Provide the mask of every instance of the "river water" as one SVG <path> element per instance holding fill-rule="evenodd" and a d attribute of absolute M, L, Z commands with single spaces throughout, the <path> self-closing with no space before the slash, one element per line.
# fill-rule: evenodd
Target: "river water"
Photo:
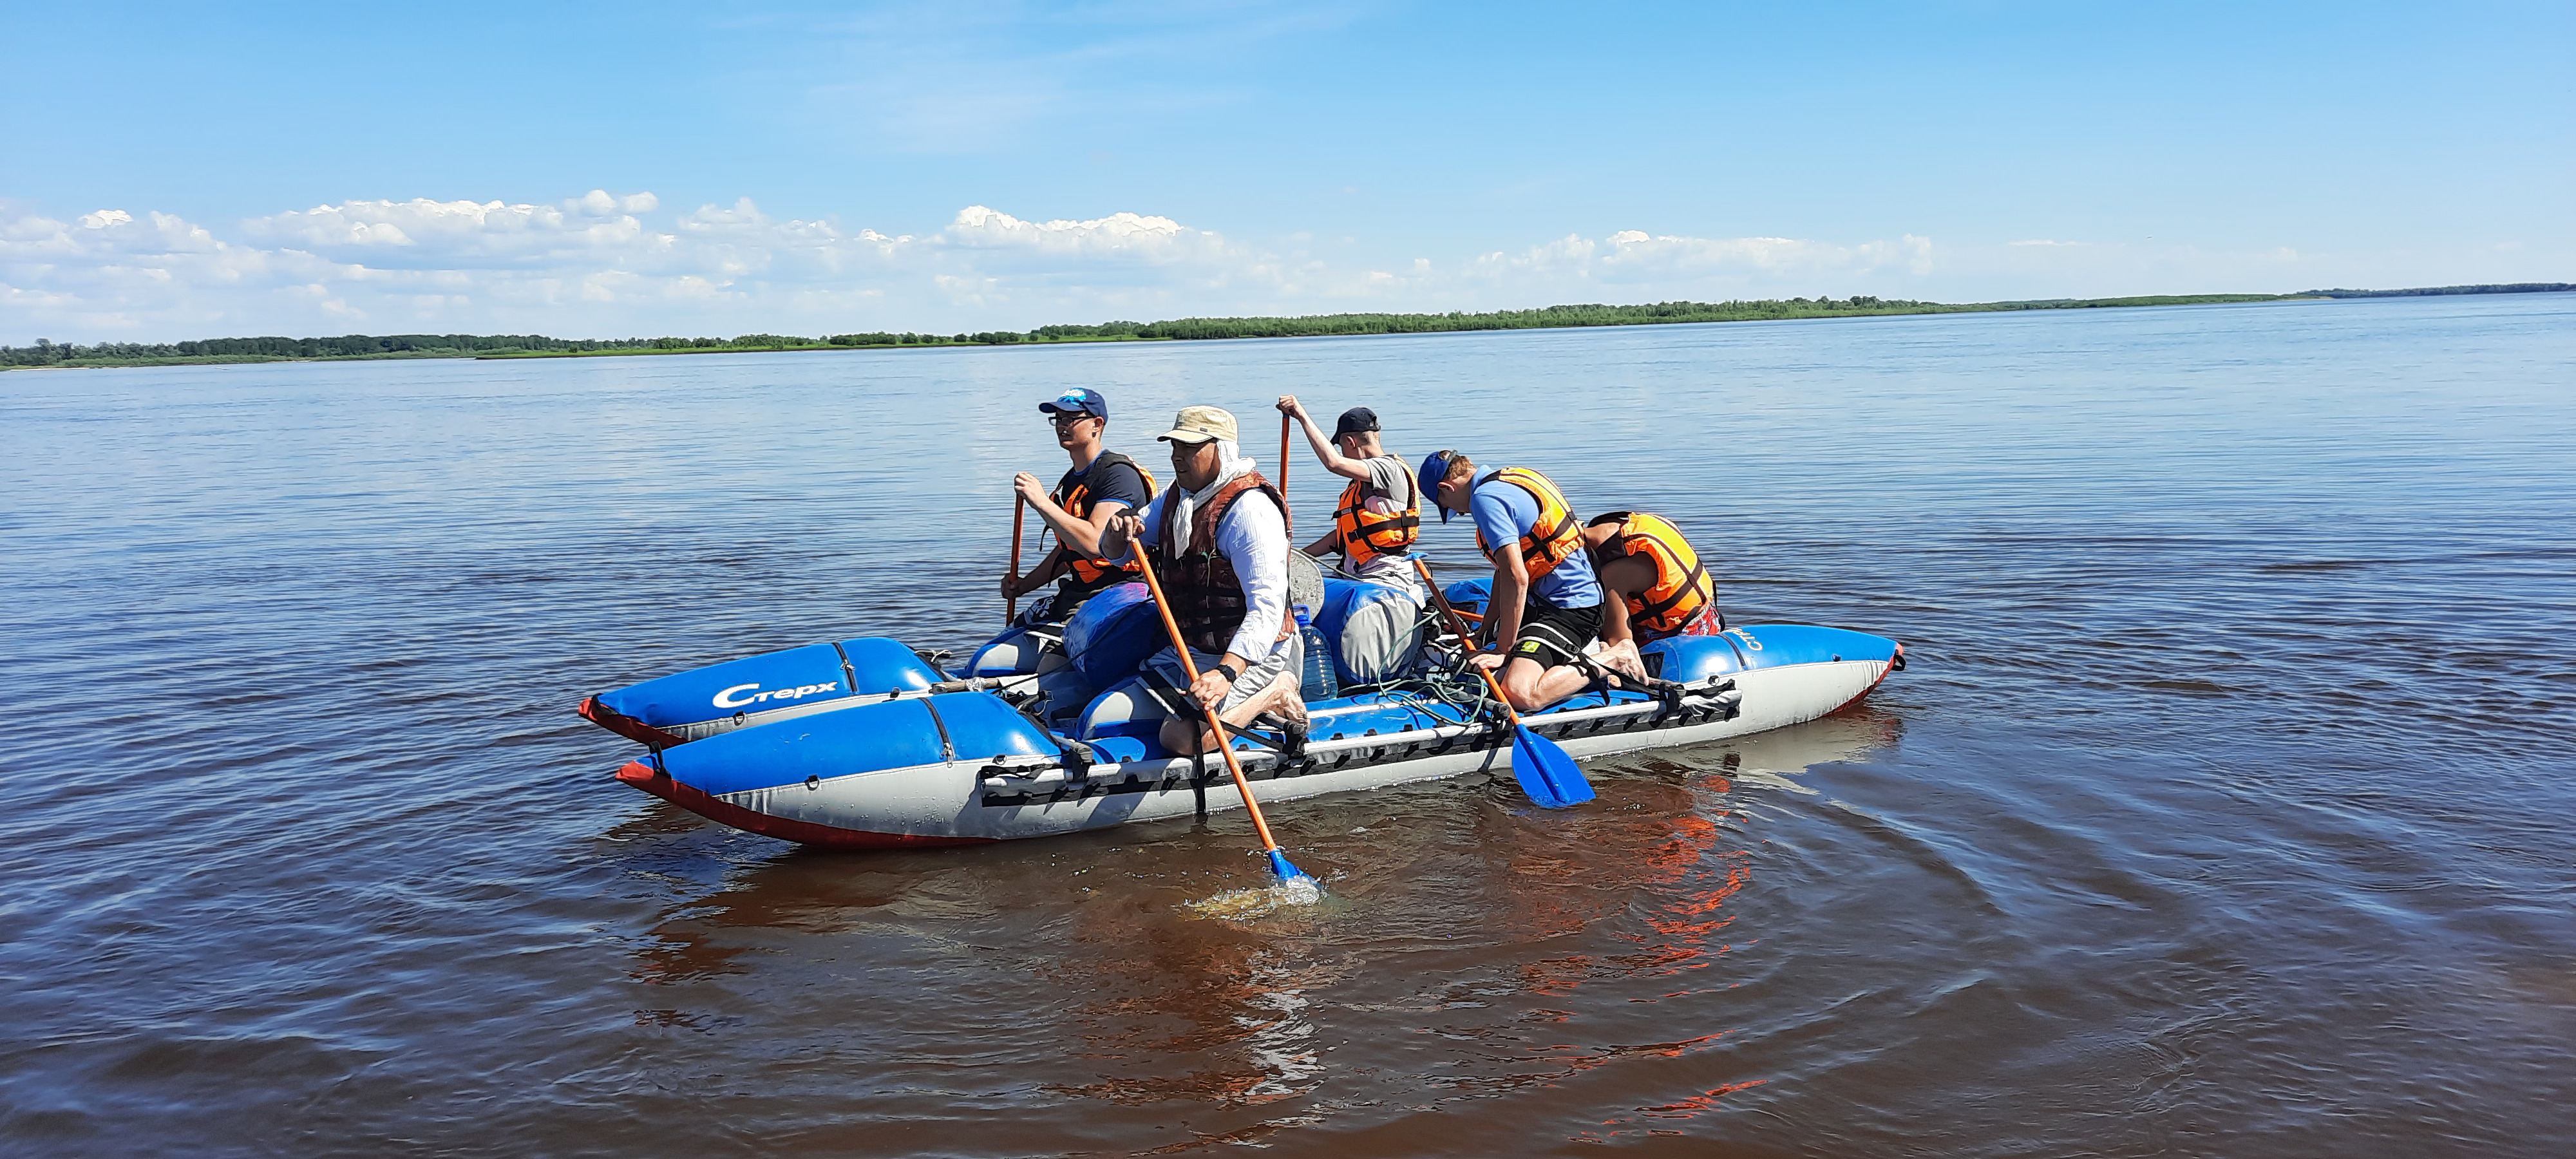
<path fill-rule="evenodd" d="M 2576 1154 L 2576 761 L 2567 746 L 2576 698 L 2576 295 L 2530 295 L 1320 340 L 549 361 L 300 364 L 0 375 L 5 691 L 0 1149 L 15 1154 L 1133 1154 L 1260 1144 L 1282 1154 L 2094 1155 L 2379 1156 Z M 582 695 L 737 655 L 864 633 L 963 649 L 994 623 L 1011 472 L 1062 469 L 1034 402 L 1077 384 L 1113 400 L 1112 444 L 1158 462 L 1145 438 L 1185 402 L 1232 407 L 1268 466 L 1276 394 L 1378 409 L 1399 452 L 1452 448 L 1549 471 L 1584 512 L 1635 506 L 1672 516 L 1714 560 L 1731 620 L 1831 623 L 1901 638 L 1915 663 L 1858 706 L 1807 727 L 1593 764 L 1597 804 L 1543 812 L 1487 777 L 1279 806 L 1280 840 L 1330 891 L 1325 905 L 1238 923 L 1197 918 L 1183 903 L 1265 880 L 1241 815 L 995 848 L 818 855 L 702 821 L 610 780 L 634 747 L 570 714 Z M 1301 457 L 1291 487 L 1307 527 L 1328 515 L 1325 473 Z M 1463 521 L 1426 535 L 1434 558 L 1464 573 L 1474 556 Z"/>

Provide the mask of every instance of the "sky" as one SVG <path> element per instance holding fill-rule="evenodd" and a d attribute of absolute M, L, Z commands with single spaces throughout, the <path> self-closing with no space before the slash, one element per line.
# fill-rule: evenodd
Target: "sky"
<path fill-rule="evenodd" d="M 542 333 L 565 337 L 1022 329 L 1055 322 L 1861 294 L 1951 301 L 2576 280 L 2576 4 L 2525 4 L 1601 4 L 1084 3 L 239 5 L 0 2 L 10 45 L 0 87 L 0 343 L 170 340 L 247 334 Z"/>

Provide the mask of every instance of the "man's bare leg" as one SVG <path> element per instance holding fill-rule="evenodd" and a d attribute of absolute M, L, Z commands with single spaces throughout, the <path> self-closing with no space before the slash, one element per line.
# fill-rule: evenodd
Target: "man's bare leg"
<path fill-rule="evenodd" d="M 1263 712 L 1272 712 L 1292 720 L 1303 720 L 1305 716 L 1300 672 L 1282 671 L 1265 689 L 1218 715 L 1230 733 L 1246 725 Z M 1166 719 L 1161 727 L 1160 738 L 1165 748 L 1177 754 L 1193 756 L 1217 749 L 1215 735 L 1205 726 L 1203 715 L 1195 713 L 1186 719 L 1177 716 Z"/>
<path fill-rule="evenodd" d="M 1506 699 L 1517 712 L 1535 712 L 1570 697 L 1590 684 L 1592 678 L 1584 669 L 1570 665 L 1544 667 L 1537 661 L 1524 656 L 1514 656 L 1504 667 L 1499 677 Z"/>

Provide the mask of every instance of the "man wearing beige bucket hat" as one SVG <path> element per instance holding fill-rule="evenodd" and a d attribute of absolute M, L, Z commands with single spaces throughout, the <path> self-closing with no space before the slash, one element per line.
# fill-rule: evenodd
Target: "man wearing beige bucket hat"
<path fill-rule="evenodd" d="M 1215 748 L 1216 740 L 1197 717 L 1198 705 L 1214 706 L 1228 726 L 1242 725 L 1267 712 L 1286 722 L 1292 747 L 1304 738 L 1305 710 L 1300 688 L 1301 639 L 1288 615 L 1289 516 L 1286 500 L 1240 450 L 1235 417 L 1219 407 L 1191 406 L 1180 410 L 1170 431 L 1156 437 L 1170 444 L 1174 483 L 1139 515 L 1129 512 L 1113 518 L 1098 542 L 1102 559 L 1124 559 L 1133 543 L 1150 552 L 1174 619 L 1201 673 L 1190 683 L 1175 652 L 1167 647 L 1146 665 L 1196 704 L 1163 702 L 1172 715 L 1161 727 L 1164 748 L 1191 756 Z"/>

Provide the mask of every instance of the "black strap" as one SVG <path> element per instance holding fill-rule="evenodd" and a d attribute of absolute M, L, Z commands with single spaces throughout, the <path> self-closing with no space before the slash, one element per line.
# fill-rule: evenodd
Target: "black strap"
<path fill-rule="evenodd" d="M 1081 742 L 1069 740 L 1060 736 L 1026 706 L 1019 706 L 1018 711 L 1059 749 L 1061 759 L 1070 779 L 1077 782 L 1085 781 L 1094 762 L 1089 747 Z"/>
<path fill-rule="evenodd" d="M 839 658 L 840 666 L 844 674 L 844 685 L 848 692 L 854 695 L 860 692 L 856 685 L 854 669 L 841 643 L 834 641 L 833 646 Z M 933 665 L 934 671 L 945 671 Z"/>
<path fill-rule="evenodd" d="M 919 701 L 931 717 L 938 732 L 942 743 L 943 759 L 953 761 L 956 757 L 956 749 L 952 738 L 936 708 L 934 698 L 926 697 Z"/>
<path fill-rule="evenodd" d="M 1670 595 L 1661 600 L 1648 603 L 1639 615 L 1645 618 L 1652 618 L 1676 606 L 1684 599 L 1697 591 L 1699 582 L 1705 578 L 1707 574 L 1703 563 L 1695 559 L 1692 567 L 1681 585 Z"/>
<path fill-rule="evenodd" d="M 1548 497 L 1535 486 L 1515 478 L 1501 476 L 1498 468 L 1495 479 L 1519 488 L 1533 497 L 1540 509 L 1538 517 L 1522 538 L 1538 549 L 1538 555 L 1544 559 L 1553 547 L 1560 544 L 1580 545 L 1580 531 L 1570 505 L 1559 502 L 1560 518 L 1558 523 L 1544 538 L 1539 535 L 1538 523 L 1544 521 L 1547 515 Z M 1569 546 L 1549 560 L 1550 568 L 1570 557 L 1576 547 Z M 1533 553 L 1524 550 L 1525 559 Z"/>
<path fill-rule="evenodd" d="M 1353 522 L 1363 540 L 1379 535 L 1414 531 L 1420 527 L 1418 512 L 1409 511 L 1404 514 L 1375 524 L 1360 524 L 1355 518 Z"/>

